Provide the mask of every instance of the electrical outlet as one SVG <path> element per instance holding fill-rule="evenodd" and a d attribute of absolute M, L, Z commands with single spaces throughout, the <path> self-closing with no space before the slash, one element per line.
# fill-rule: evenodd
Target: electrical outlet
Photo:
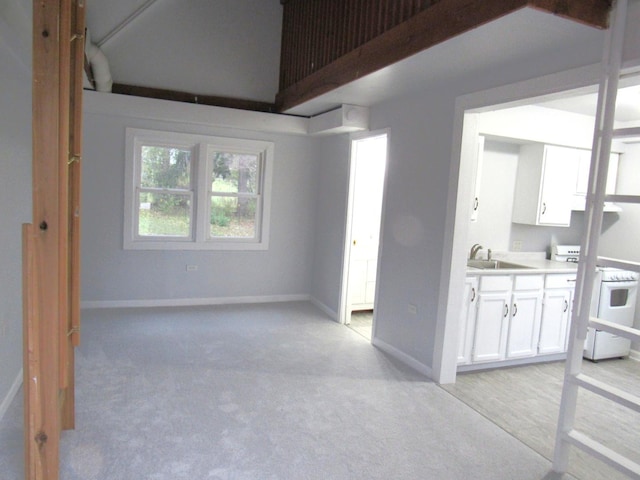
<path fill-rule="evenodd" d="M 417 313 L 417 309 L 416 305 L 412 304 L 408 304 L 408 313 L 414 315 L 418 314 Z"/>
<path fill-rule="evenodd" d="M 518 252 L 522 250 L 523 243 L 521 242 L 523 241 L 516 240 L 512 242 L 512 251 L 514 251 Z"/>
<path fill-rule="evenodd" d="M 198 270 L 198 266 L 196 265 L 186 265 L 186 271 L 196 271 Z"/>

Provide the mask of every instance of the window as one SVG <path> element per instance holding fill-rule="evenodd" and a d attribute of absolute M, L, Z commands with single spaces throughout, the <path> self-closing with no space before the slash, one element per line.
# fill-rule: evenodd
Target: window
<path fill-rule="evenodd" d="M 132 249 L 268 249 L 268 236 L 271 172 L 273 142 L 183 134 L 134 129 L 127 129 L 127 157 L 125 203 L 124 248 Z"/>

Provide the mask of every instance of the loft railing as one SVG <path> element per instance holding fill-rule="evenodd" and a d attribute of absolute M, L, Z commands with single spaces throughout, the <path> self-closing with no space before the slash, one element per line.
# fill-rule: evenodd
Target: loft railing
<path fill-rule="evenodd" d="M 280 85 L 281 91 L 369 41 L 414 16 L 441 0 L 283 0 L 284 9 L 283 16 Z"/>
<path fill-rule="evenodd" d="M 282 0 L 283 12 L 279 91 L 276 97 L 276 110 L 285 112 L 309 100 L 463 33 L 523 8 L 532 8 L 599 28 L 607 28 L 611 0 Z"/>

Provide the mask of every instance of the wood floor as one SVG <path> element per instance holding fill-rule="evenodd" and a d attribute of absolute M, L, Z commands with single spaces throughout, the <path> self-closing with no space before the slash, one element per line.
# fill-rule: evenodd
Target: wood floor
<path fill-rule="evenodd" d="M 350 322 L 347 326 L 352 329 L 370 341 L 372 337 L 372 332 L 373 310 L 366 310 L 364 311 L 356 311 L 352 312 Z"/>
<path fill-rule="evenodd" d="M 456 384 L 442 386 L 450 393 L 548 459 L 552 459 L 564 369 L 564 361 L 530 366 L 507 368 L 458 375 Z M 635 461 L 640 463 L 640 415 L 581 389 L 579 394 L 576 428 Z M 640 395 L 640 362 L 629 359 L 615 359 L 593 363 L 589 361 L 583 361 L 583 372 L 602 381 L 606 381 L 636 395 Z M 613 480 L 628 478 L 595 459 L 573 449 L 569 472 L 581 480 Z"/>

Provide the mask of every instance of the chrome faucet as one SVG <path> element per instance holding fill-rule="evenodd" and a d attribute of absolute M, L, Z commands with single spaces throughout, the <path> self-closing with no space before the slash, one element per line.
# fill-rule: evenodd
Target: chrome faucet
<path fill-rule="evenodd" d="M 483 247 L 479 244 L 474 244 L 471 248 L 469 257 L 471 260 L 475 259 L 477 254 Z"/>

